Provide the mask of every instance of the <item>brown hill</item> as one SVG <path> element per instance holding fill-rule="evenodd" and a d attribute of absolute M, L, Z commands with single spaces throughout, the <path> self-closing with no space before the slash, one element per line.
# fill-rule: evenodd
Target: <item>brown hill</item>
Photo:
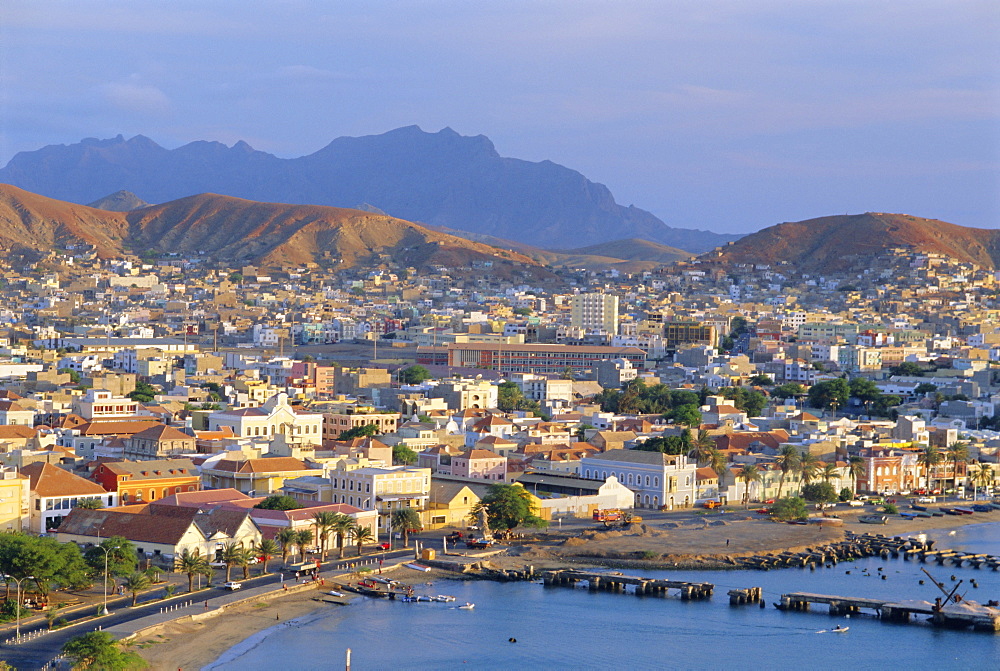
<path fill-rule="evenodd" d="M 433 265 L 456 267 L 491 261 L 500 266 L 516 264 L 518 268 L 541 270 L 539 264 L 526 256 L 428 229 L 416 224 L 369 212 L 329 207 L 263 203 L 210 194 L 204 194 L 124 213 L 107 211 L 50 199 L 7 185 L 0 185 L 0 250 L 37 255 L 73 244 L 93 245 L 100 256 L 111 257 L 130 251 L 152 250 L 161 252 L 204 253 L 226 262 L 252 261 L 266 265 L 295 265 L 327 259 L 339 261 L 345 267 L 387 260 L 417 267 Z"/>
<path fill-rule="evenodd" d="M 92 245 L 104 256 L 120 255 L 122 248 L 122 238 L 128 235 L 128 224 L 124 214 L 103 211 L 85 206 L 50 199 L 7 185 L 0 185 L 0 251 L 6 255 L 27 253 L 36 256 L 40 253 L 79 244 Z"/>
<path fill-rule="evenodd" d="M 925 253 L 938 253 L 961 262 L 967 262 L 991 269 L 1000 266 L 1000 231 L 964 227 L 949 223 L 902 214 L 865 213 L 857 215 L 832 216 L 775 225 L 747 236 L 702 257 L 707 260 L 729 264 L 747 263 L 775 265 L 785 261 L 799 270 L 809 272 L 840 272 L 869 266 L 873 260 L 895 248 L 904 248 Z"/>

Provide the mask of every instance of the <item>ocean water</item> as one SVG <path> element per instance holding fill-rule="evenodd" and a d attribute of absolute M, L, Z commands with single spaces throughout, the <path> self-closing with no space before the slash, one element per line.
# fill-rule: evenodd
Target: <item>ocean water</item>
<path fill-rule="evenodd" d="M 346 648 L 352 649 L 352 670 L 374 669 L 741 669 L 1000 669 L 1000 634 L 936 629 L 924 623 L 904 625 L 885 623 L 871 616 L 830 616 L 823 605 L 808 613 L 779 611 L 771 605 L 782 593 L 799 591 L 861 597 L 932 600 L 940 593 L 920 571 L 921 566 L 950 586 L 963 579 L 959 593 L 979 602 L 1000 598 L 1000 572 L 896 560 L 867 559 L 818 570 L 648 572 L 628 569 L 625 573 L 715 583 L 715 596 L 709 601 L 683 602 L 676 598 L 641 597 L 535 584 L 445 580 L 417 588 L 417 593 L 456 595 L 454 604 L 423 603 L 413 604 L 358 598 L 348 607 L 329 606 L 296 621 L 276 626 L 233 648 L 208 668 L 213 671 L 302 670 L 343 668 Z M 1000 523 L 928 532 L 940 547 L 1000 554 Z M 762 586 L 768 606 L 729 607 L 727 589 Z M 851 627 L 846 634 L 817 633 L 838 625 Z M 465 601 L 476 603 L 472 611 L 454 608 Z"/>

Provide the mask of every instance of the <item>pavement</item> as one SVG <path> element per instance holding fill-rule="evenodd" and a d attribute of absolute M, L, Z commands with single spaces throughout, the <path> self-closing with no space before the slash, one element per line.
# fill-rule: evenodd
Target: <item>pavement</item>
<path fill-rule="evenodd" d="M 21 623 L 21 643 L 8 642 L 15 636 L 13 626 L 0 635 L 0 659 L 22 671 L 41 669 L 59 654 L 64 644 L 73 637 L 98 629 L 106 630 L 120 640 L 140 630 L 185 616 L 216 609 L 235 602 L 270 593 L 280 589 L 283 582 L 294 584 L 294 571 L 253 576 L 248 580 L 238 580 L 243 586 L 238 590 L 226 590 L 220 581 L 209 587 L 190 593 L 183 591 L 167 599 L 161 598 L 163 591 L 159 588 L 141 594 L 136 608 L 131 607 L 131 596 L 108 598 L 109 616 L 94 617 L 95 608 L 103 602 L 103 597 L 96 603 L 86 603 L 67 611 L 60 611 L 60 617 L 65 617 L 70 623 L 59 629 L 48 631 L 46 619 L 32 618 Z M 413 548 L 363 556 L 360 561 L 365 566 L 378 566 L 379 557 L 387 564 L 413 558 Z M 321 564 L 321 574 L 349 572 L 359 565 L 359 557 L 331 560 Z M 187 580 L 183 575 L 185 589 Z"/>

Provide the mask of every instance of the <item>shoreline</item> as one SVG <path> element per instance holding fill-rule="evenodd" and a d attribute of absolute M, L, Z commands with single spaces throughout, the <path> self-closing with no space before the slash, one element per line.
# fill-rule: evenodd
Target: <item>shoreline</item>
<path fill-rule="evenodd" d="M 640 560 L 632 550 L 614 554 L 632 555 L 614 557 L 598 547 L 609 543 L 618 544 L 630 539 L 622 533 L 579 544 L 569 543 L 571 553 L 559 554 L 551 551 L 560 546 L 558 540 L 550 547 L 525 546 L 513 547 L 507 556 L 495 556 L 481 560 L 501 568 L 517 570 L 529 564 L 538 569 L 565 567 L 568 563 L 576 566 L 672 570 L 740 569 L 724 563 L 723 557 L 786 551 L 842 539 L 846 531 L 879 533 L 888 536 L 905 536 L 945 529 L 1000 523 L 1000 519 L 987 519 L 987 514 L 965 517 L 920 518 L 919 529 L 911 520 L 893 519 L 886 525 L 856 524 L 856 516 L 844 515 L 845 526 L 825 529 L 781 524 L 759 519 L 739 519 L 720 525 L 670 527 L 664 537 L 639 530 L 634 536 L 641 540 L 659 542 L 674 551 L 662 555 L 663 561 Z M 132 641 L 132 648 L 146 660 L 153 671 L 213 669 L 257 645 L 279 627 L 295 626 L 324 615 L 326 608 L 341 608 L 314 600 L 321 592 L 318 588 L 274 599 L 273 593 L 256 600 L 232 607 L 211 620 L 211 624 L 178 620 L 166 623 Z M 476 578 L 440 568 L 425 573 L 399 566 L 390 570 L 396 579 L 413 584 Z M 696 543 L 707 550 L 719 547 L 723 552 L 680 553 L 690 543 Z M 349 579 L 349 574 L 341 574 L 327 582 Z M 602 556 L 587 555 L 588 547 Z"/>

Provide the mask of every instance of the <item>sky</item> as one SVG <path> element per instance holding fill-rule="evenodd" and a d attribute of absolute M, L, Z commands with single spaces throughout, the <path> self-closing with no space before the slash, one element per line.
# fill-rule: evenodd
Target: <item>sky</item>
<path fill-rule="evenodd" d="M 268 1 L 0 0 L 0 166 L 19 152 L 96 137 L 145 135 L 168 149 L 196 140 L 239 141 L 284 158 L 314 153 L 338 136 L 370 135 L 413 124 L 433 133 L 447 126 L 464 135 L 487 135 L 502 156 L 560 163 L 608 186 L 619 203 L 647 209 L 672 226 L 747 233 L 779 222 L 866 211 L 899 212 L 982 228 L 1000 228 L 1000 3 L 995 0 L 666 0 L 550 0 Z"/>

